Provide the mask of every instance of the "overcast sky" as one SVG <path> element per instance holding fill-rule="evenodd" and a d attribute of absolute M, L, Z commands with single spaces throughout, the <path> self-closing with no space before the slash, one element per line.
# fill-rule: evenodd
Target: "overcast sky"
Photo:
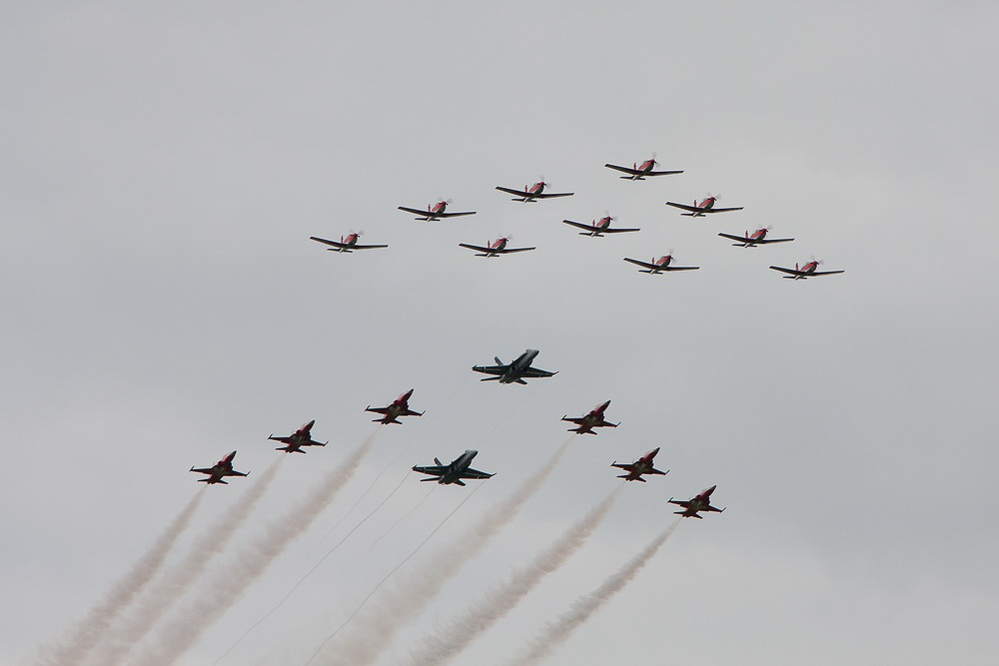
<path fill-rule="evenodd" d="M 577 438 L 538 492 L 396 637 L 380 663 L 390 664 L 537 553 L 621 484 L 609 465 L 662 447 L 656 464 L 670 474 L 627 486 L 584 546 L 454 663 L 501 663 L 580 595 L 596 587 L 673 521 L 669 497 L 689 497 L 711 484 L 723 513 L 684 522 L 635 580 L 555 652 L 549 663 L 820 664 L 990 664 L 999 661 L 992 620 L 999 615 L 997 468 L 997 227 L 992 196 L 999 174 L 994 33 L 999 10 L 985 2 L 586 2 L 434 3 L 88 3 L 86 8 L 10 2 L 1 9 L 0 110 L 1 439 L 8 457 L 0 470 L 3 600 L 0 606 L 0 662 L 31 663 L 39 647 L 58 641 L 150 547 L 196 492 L 206 495 L 166 564 L 179 560 L 281 455 L 267 439 L 315 418 L 314 436 L 330 446 L 287 458 L 248 522 L 197 583 L 192 595 L 210 595 L 244 545 L 260 538 L 374 431 L 373 448 L 335 500 L 178 662 L 211 665 L 361 518 L 384 504 L 222 663 L 300 664 L 473 488 L 419 483 L 409 467 L 477 448 L 476 468 L 495 473 L 393 579 L 398 585 L 434 565 L 424 557 L 488 514 L 567 439 L 562 415 L 580 415 L 606 399 L 617 429 Z M 560 374 L 522 386 L 480 382 L 471 365 L 511 360 L 528 347 L 541 350 L 535 365 Z M 380 428 L 362 410 L 411 389 L 420 418 Z M 249 478 L 205 488 L 187 468 L 209 466 L 232 449 Z M 589 222 L 607 212 L 642 232 L 600 239 L 580 237 L 561 219 Z M 521 205 L 494 189 L 543 179 L 574 197 Z M 681 175 L 628 183 L 602 165 L 639 162 L 652 156 Z M 416 222 L 396 206 L 424 207 L 442 197 L 477 215 L 438 223 Z M 307 239 L 358 232 L 389 249 L 335 255 Z M 621 260 L 669 253 L 699 271 L 649 277 Z M 538 250 L 492 260 L 473 257 L 458 242 L 482 244 L 501 235 Z M 768 226 L 794 243 L 742 250 L 716 236 Z M 663 204 L 708 196 L 745 210 L 694 220 Z M 814 259 L 845 274 L 793 283 L 766 268 Z"/>

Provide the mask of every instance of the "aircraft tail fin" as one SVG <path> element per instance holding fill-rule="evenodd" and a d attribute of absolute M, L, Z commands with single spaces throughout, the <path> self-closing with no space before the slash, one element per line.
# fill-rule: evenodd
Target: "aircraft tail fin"
<path fill-rule="evenodd" d="M 441 477 L 426 477 L 428 478 L 424 478 L 420 479 L 421 482 L 434 481 L 439 481 Z"/>
<path fill-rule="evenodd" d="M 465 486 L 466 484 L 460 479 L 456 479 L 452 482 L 454 483 L 461 486 Z"/>
<path fill-rule="evenodd" d="M 443 466 L 443 464 L 436 456 L 434 459 L 436 465 L 439 466 Z"/>
<path fill-rule="evenodd" d="M 498 365 L 505 365 L 498 356 L 495 356 L 494 359 L 495 363 Z"/>

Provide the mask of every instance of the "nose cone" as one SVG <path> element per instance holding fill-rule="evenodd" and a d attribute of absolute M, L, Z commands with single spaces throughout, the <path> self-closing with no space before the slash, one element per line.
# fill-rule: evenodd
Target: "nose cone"
<path fill-rule="evenodd" d="M 469 458 L 473 458 L 479 453 L 477 452 L 479 451 L 470 449 L 465 451 L 465 453 Z"/>
<path fill-rule="evenodd" d="M 315 420 L 311 420 L 303 426 L 303 430 L 308 430 L 312 428 L 315 424 Z"/>
<path fill-rule="evenodd" d="M 657 455 L 660 450 L 660 447 L 658 447 L 648 453 L 649 457 L 653 457 L 653 458 Z"/>

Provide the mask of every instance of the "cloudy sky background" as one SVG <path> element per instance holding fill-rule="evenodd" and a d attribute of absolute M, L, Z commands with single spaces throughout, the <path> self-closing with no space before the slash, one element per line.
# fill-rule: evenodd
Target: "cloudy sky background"
<path fill-rule="evenodd" d="M 158 9 L 111 2 L 56 9 L 19 3 L 0 9 L 2 41 L 0 306 L 3 344 L 0 413 L 4 602 L 0 607 L 0 662 L 25 661 L 72 626 L 145 551 L 195 492 L 207 494 L 175 554 L 181 554 L 255 479 L 205 489 L 188 471 L 238 448 L 237 468 L 261 474 L 277 454 L 266 438 L 317 418 L 314 434 L 331 445 L 284 461 L 273 486 L 227 554 L 258 536 L 376 428 L 362 411 L 415 387 L 411 405 L 426 416 L 379 430 L 372 452 L 334 503 L 180 662 L 209 665 L 401 481 L 394 495 L 223 663 L 300 663 L 471 489 L 402 481 L 409 467 L 477 448 L 476 468 L 496 472 L 420 553 L 424 556 L 485 514 L 566 439 L 562 414 L 581 414 L 608 398 L 619 429 L 576 440 L 537 496 L 396 640 L 387 663 L 549 542 L 617 487 L 610 461 L 634 459 L 657 445 L 667 477 L 628 486 L 584 548 L 456 663 L 499 663 L 579 595 L 594 588 L 673 520 L 665 501 L 715 484 L 724 515 L 684 523 L 639 577 L 557 652 L 551 663 L 994 663 L 999 655 L 990 620 L 999 614 L 996 398 L 996 229 L 992 191 L 998 174 L 993 33 L 999 11 L 982 3 L 640 2 L 628 5 L 587 1 L 474 6 L 467 3 L 178 3 Z M 497 356 L 509 361 L 529 346 L 542 350 L 535 364 L 560 374 L 525 387 L 481 384 L 468 368 Z M 542 177 L 575 197 L 521 206 L 492 188 L 533 183 Z M 599 240 L 577 236 L 561 219 L 588 221 L 606 212 L 642 232 Z M 681 174 L 632 184 L 601 166 L 642 161 L 652 153 Z M 694 221 L 663 205 L 710 194 L 746 210 Z M 503 235 L 538 250 L 487 262 L 456 246 Z M 423 207 L 439 197 L 478 215 L 435 224 L 414 221 L 395 206 Z M 766 269 L 815 256 L 844 275 L 793 283 Z M 670 251 L 698 272 L 651 277 L 620 261 Z M 715 236 L 769 225 L 794 243 L 744 251 Z M 307 237 L 337 238 L 353 229 L 389 249 L 334 256 Z M 224 553 L 197 586 L 202 595 L 228 570 Z M 430 565 L 418 555 L 394 580 Z M 388 529 L 428 493 L 426 502 L 389 533 Z"/>

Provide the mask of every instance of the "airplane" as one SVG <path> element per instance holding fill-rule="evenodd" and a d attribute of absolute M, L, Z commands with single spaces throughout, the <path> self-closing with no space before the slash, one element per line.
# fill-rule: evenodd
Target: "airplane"
<path fill-rule="evenodd" d="M 846 271 L 842 270 L 826 271 L 816 271 L 820 261 L 812 260 L 800 267 L 797 262 L 794 269 L 786 268 L 775 266 L 770 266 L 771 269 L 788 274 L 781 277 L 786 279 L 803 280 L 810 277 L 842 273 Z"/>
<path fill-rule="evenodd" d="M 624 258 L 624 260 L 633 264 L 643 267 L 639 272 L 653 274 L 657 275 L 663 272 L 675 271 L 696 270 L 700 267 L 684 267 L 672 266 L 671 263 L 673 258 L 671 254 L 667 254 L 657 259 L 653 258 L 651 263 L 641 261 L 636 259 L 628 258 Z"/>
<path fill-rule="evenodd" d="M 641 165 L 633 164 L 633 168 L 624 167 L 611 164 L 605 164 L 606 167 L 629 175 L 622 176 L 619 178 L 633 180 L 643 180 L 647 177 L 653 176 L 670 175 L 683 173 L 683 170 L 675 171 L 653 171 L 654 167 L 659 164 L 654 158 L 644 161 Z"/>
<path fill-rule="evenodd" d="M 422 481 L 436 481 L 440 484 L 454 484 L 466 486 L 462 479 L 484 479 L 492 477 L 495 473 L 487 473 L 472 469 L 469 465 L 479 451 L 473 450 L 467 450 L 450 463 L 445 465 L 438 458 L 434 459 L 435 465 L 429 466 L 413 466 L 412 470 L 421 473 L 431 475 L 431 478 L 420 479 Z"/>
<path fill-rule="evenodd" d="M 281 447 L 274 449 L 290 453 L 294 452 L 307 453 L 301 449 L 305 446 L 320 446 L 325 447 L 327 443 L 318 442 L 311 438 L 311 428 L 315 425 L 315 420 L 312 420 L 302 426 L 295 432 L 289 436 L 281 436 L 275 437 L 272 433 L 267 439 L 283 443 L 287 446 Z"/>
<path fill-rule="evenodd" d="M 590 224 L 581 223 L 565 219 L 563 223 L 585 230 L 578 235 L 597 237 L 601 237 L 605 234 L 632 232 L 641 231 L 637 228 L 611 228 L 610 225 L 615 218 L 608 215 L 599 220 L 595 220 Z"/>
<path fill-rule="evenodd" d="M 513 383 L 526 384 L 525 378 L 534 378 L 549 377 L 558 373 L 531 367 L 531 363 L 538 354 L 538 350 L 528 349 L 514 361 L 506 365 L 497 357 L 493 357 L 497 365 L 493 366 L 472 366 L 473 371 L 497 376 L 484 378 L 480 381 L 498 381 L 503 384 Z"/>
<path fill-rule="evenodd" d="M 351 233 L 346 236 L 341 236 L 340 242 L 325 239 L 313 236 L 310 236 L 310 240 L 332 246 L 326 250 L 344 253 L 350 253 L 354 250 L 368 249 L 387 248 L 388 245 L 358 245 L 359 233 Z"/>
<path fill-rule="evenodd" d="M 440 219 L 454 217 L 471 215 L 475 214 L 475 211 L 463 212 L 445 212 L 450 201 L 440 200 L 436 204 L 428 205 L 426 211 L 402 206 L 397 207 L 400 210 L 420 216 L 414 219 L 422 221 L 439 221 Z"/>
<path fill-rule="evenodd" d="M 208 484 L 213 484 L 217 483 L 228 484 L 222 477 L 229 476 L 235 476 L 246 477 L 249 473 L 240 472 L 233 469 L 233 460 L 237 451 L 233 451 L 213 466 L 208 468 L 192 468 L 188 471 L 210 475 L 206 478 L 198 479 L 199 482 L 204 482 Z"/>
<path fill-rule="evenodd" d="M 528 251 L 536 249 L 535 247 L 515 248 L 506 248 L 509 238 L 502 237 L 493 242 L 488 242 L 485 247 L 463 243 L 459 243 L 460 247 L 474 250 L 480 253 L 475 255 L 488 258 L 495 257 L 506 254 Z"/>
<path fill-rule="evenodd" d="M 683 210 L 689 211 L 681 214 L 685 216 L 700 217 L 712 213 L 724 212 L 741 210 L 745 207 L 714 208 L 714 205 L 719 197 L 709 196 L 699 203 L 695 200 L 694 205 L 689 205 L 671 202 L 665 204 Z"/>
<path fill-rule="evenodd" d="M 544 191 L 548 184 L 542 180 L 529 187 L 525 186 L 523 190 L 519 190 L 497 186 L 496 189 L 509 194 L 516 195 L 514 201 L 519 201 L 527 203 L 536 202 L 537 199 L 543 199 L 572 196 L 575 193 L 545 193 Z"/>
<path fill-rule="evenodd" d="M 770 228 L 759 228 L 751 235 L 746 231 L 744 237 L 723 233 L 717 234 L 721 237 L 736 241 L 733 246 L 750 247 L 754 247 L 761 245 L 775 243 L 789 242 L 794 240 L 793 238 L 771 239 L 766 237 Z"/>
<path fill-rule="evenodd" d="M 617 477 L 632 481 L 636 480 L 643 482 L 647 481 L 641 476 L 644 474 L 652 474 L 665 475 L 670 471 L 668 470 L 664 472 L 654 468 L 654 459 L 661 448 L 658 447 L 646 454 L 633 463 L 618 463 L 615 461 L 611 466 L 625 470 L 629 473 Z"/>
<path fill-rule="evenodd" d="M 675 514 L 685 517 L 695 517 L 699 519 L 704 518 L 698 514 L 699 511 L 716 512 L 722 512 L 726 509 L 719 509 L 710 505 L 709 498 L 717 486 L 711 486 L 700 493 L 690 500 L 675 500 L 672 498 L 667 502 L 683 507 L 685 511 L 676 511 Z"/>
<path fill-rule="evenodd" d="M 561 420 L 576 424 L 578 427 L 567 429 L 578 434 L 597 434 L 592 429 L 596 427 L 609 427 L 616 428 L 619 424 L 610 423 L 604 419 L 604 413 L 611 401 L 609 400 L 596 407 L 584 416 L 571 418 L 564 415 Z"/>
<path fill-rule="evenodd" d="M 375 413 L 384 414 L 383 418 L 373 420 L 372 422 L 379 422 L 383 424 L 391 424 L 389 423 L 402 424 L 396 419 L 400 416 L 422 416 L 424 412 L 417 412 L 409 409 L 408 401 L 413 393 L 414 389 L 413 388 L 401 395 L 392 403 L 385 407 L 381 407 L 373 408 L 369 406 L 364 410 Z"/>

